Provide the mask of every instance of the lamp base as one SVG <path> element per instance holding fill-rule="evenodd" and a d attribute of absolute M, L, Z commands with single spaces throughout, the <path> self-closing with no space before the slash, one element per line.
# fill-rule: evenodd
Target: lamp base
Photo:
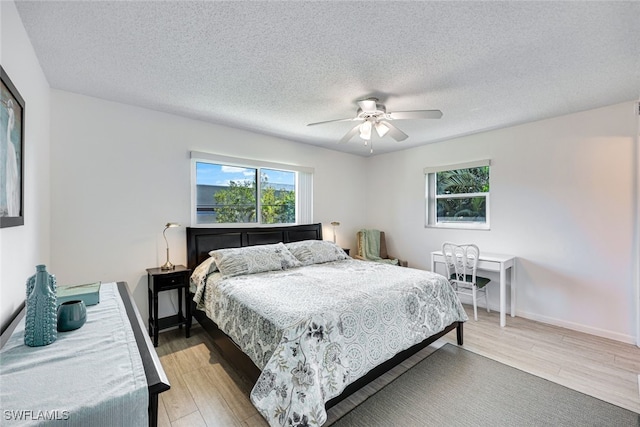
<path fill-rule="evenodd" d="M 162 270 L 171 270 L 175 269 L 175 265 L 174 265 L 170 262 L 168 261 L 159 268 Z"/>

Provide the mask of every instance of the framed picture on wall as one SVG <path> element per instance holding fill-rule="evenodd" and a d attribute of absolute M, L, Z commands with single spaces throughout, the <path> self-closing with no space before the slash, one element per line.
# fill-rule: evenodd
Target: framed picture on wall
<path fill-rule="evenodd" d="M 0 65 L 0 195 L 0 228 L 24 225 L 24 119 L 25 103 L 3 68 Z"/>

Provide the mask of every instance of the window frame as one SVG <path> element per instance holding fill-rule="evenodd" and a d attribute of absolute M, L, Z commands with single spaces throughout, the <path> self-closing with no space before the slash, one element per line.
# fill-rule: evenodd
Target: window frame
<path fill-rule="evenodd" d="M 313 223 L 313 212 L 312 208 L 313 192 L 313 168 L 302 166 L 231 157 L 208 153 L 191 151 L 190 155 L 191 159 L 191 208 L 191 226 L 200 228 L 235 227 L 239 228 L 246 227 L 273 227 Z M 225 222 L 221 223 L 199 223 L 197 216 L 197 184 L 196 163 L 205 163 L 253 169 L 257 170 L 256 218 L 256 222 L 238 223 Z M 295 173 L 295 223 L 262 223 L 260 175 L 262 168 Z"/>
<path fill-rule="evenodd" d="M 491 161 L 487 159 L 470 162 L 429 167 L 424 167 L 425 183 L 425 228 L 463 229 L 484 230 L 490 230 Z M 436 187 L 436 177 L 437 173 L 446 172 L 455 170 L 477 168 L 480 167 L 489 167 L 489 192 L 467 193 L 438 195 Z M 437 200 L 442 199 L 461 198 L 468 199 L 476 197 L 485 197 L 485 212 L 486 222 L 470 221 L 438 221 L 437 214 Z"/>

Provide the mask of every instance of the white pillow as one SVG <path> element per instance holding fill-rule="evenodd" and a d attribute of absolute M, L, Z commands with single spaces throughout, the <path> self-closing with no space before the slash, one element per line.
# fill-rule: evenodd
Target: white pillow
<path fill-rule="evenodd" d="M 218 269 L 224 276 L 229 277 L 248 274 L 252 274 L 261 272 L 283 270 L 301 266 L 300 262 L 296 259 L 282 243 L 276 244 L 252 246 L 238 248 L 234 248 L 215 250 L 208 253 L 214 258 Z"/>
<path fill-rule="evenodd" d="M 306 240 L 304 241 L 295 242 L 284 244 L 287 248 L 304 266 L 308 265 L 348 259 L 349 257 L 342 249 L 333 242 L 321 240 Z"/>
<path fill-rule="evenodd" d="M 218 270 L 213 257 L 210 257 L 204 261 L 199 265 L 195 268 L 191 276 L 191 282 L 196 285 L 198 285 L 204 281 L 209 274 Z"/>

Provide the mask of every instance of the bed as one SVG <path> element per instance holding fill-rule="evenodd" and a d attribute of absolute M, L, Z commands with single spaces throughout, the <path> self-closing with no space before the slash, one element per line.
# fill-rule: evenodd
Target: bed
<path fill-rule="evenodd" d="M 271 425 L 322 425 L 326 420 L 326 410 L 437 339 L 456 328 L 458 345 L 463 343 L 463 323 L 468 317 L 445 277 L 429 272 L 352 259 L 332 242 L 323 241 L 321 224 L 283 227 L 253 228 L 187 228 L 187 251 L 189 268 L 194 270 L 191 286 L 194 316 L 210 334 L 223 355 L 255 385 L 251 393 L 251 401 Z"/>

